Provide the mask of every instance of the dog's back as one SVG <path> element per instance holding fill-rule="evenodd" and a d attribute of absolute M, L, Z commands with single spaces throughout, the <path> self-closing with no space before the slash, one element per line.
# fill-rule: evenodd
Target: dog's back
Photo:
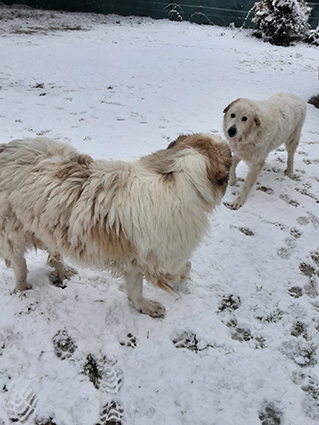
<path fill-rule="evenodd" d="M 304 100 L 297 96 L 289 93 L 278 93 L 269 97 L 265 102 L 271 108 L 276 110 L 277 109 L 280 111 L 286 121 L 288 120 L 294 123 L 297 127 L 302 127 L 306 116 L 306 104 Z"/>

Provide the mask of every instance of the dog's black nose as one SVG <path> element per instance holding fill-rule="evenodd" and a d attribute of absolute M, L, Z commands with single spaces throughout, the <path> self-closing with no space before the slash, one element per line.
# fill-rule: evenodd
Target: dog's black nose
<path fill-rule="evenodd" d="M 230 138 L 231 136 L 231 138 L 235 136 L 237 132 L 237 130 L 235 126 L 230 127 L 228 130 L 228 134 Z"/>

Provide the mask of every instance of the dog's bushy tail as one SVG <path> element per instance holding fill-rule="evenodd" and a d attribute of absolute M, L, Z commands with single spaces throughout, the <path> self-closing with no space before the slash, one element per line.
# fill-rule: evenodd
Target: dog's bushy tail
<path fill-rule="evenodd" d="M 179 295 L 179 293 L 166 281 L 169 280 L 169 279 L 167 275 L 167 279 L 160 276 L 155 277 L 155 276 L 150 274 L 146 272 L 144 275 L 145 279 L 149 282 L 153 284 L 154 286 L 158 287 L 163 290 L 172 294 L 176 294 Z"/>

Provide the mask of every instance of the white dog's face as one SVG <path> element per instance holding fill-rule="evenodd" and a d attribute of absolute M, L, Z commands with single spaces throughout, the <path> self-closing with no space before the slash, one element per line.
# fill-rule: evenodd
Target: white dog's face
<path fill-rule="evenodd" d="M 261 123 L 260 119 L 254 106 L 246 99 L 237 99 L 225 108 L 224 113 L 224 131 L 227 138 L 230 143 L 235 142 L 244 142 L 247 135 L 253 132 Z"/>

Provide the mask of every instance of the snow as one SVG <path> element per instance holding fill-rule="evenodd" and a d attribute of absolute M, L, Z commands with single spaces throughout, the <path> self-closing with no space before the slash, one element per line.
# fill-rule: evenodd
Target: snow
<path fill-rule="evenodd" d="M 29 252 L 27 259 L 32 290 L 18 294 L 11 294 L 14 287 L 13 271 L 0 262 L 0 425 L 19 423 L 49 425 L 106 425 L 112 419 L 127 425 L 253 425 L 257 424 L 314 425 L 319 421 L 319 375 L 318 356 L 319 334 L 319 173 L 319 110 L 309 104 L 301 142 L 295 157 L 295 180 L 284 177 L 286 153 L 282 147 L 270 154 L 265 167 L 242 210 L 232 211 L 222 204 L 211 219 L 211 232 L 194 254 L 191 279 L 177 287 L 180 296 L 171 295 L 145 284 L 145 295 L 162 303 L 166 308 L 166 317 L 153 319 L 136 311 L 126 297 L 123 282 L 112 278 L 108 272 L 77 268 L 79 273 L 62 288 L 53 285 L 45 253 Z M 210 132 L 222 135 L 223 109 L 237 97 L 261 99 L 280 91 L 291 92 L 307 100 L 318 92 L 319 48 L 302 44 L 285 48 L 271 45 L 251 37 L 251 31 L 138 18 L 11 9 L 3 6 L 0 10 L 0 139 L 3 144 L 14 138 L 42 135 L 69 142 L 81 151 L 98 158 L 132 159 L 165 147 L 181 133 Z M 239 186 L 227 189 L 224 202 L 233 202 Z M 240 163 L 237 174 L 243 179 L 248 168 Z M 96 366 L 95 385 L 90 371 Z"/>

